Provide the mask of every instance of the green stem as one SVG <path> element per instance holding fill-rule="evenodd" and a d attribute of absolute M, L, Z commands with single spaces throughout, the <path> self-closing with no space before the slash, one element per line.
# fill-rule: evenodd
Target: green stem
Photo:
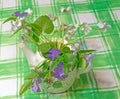
<path fill-rule="evenodd" d="M 23 34 L 28 38 L 37 46 L 39 45 L 31 38 L 31 37 L 26 34 Z"/>
<path fill-rule="evenodd" d="M 42 32 L 41 35 L 42 36 L 48 41 L 51 42 L 51 40 L 49 40 L 45 35 L 44 36 Z"/>

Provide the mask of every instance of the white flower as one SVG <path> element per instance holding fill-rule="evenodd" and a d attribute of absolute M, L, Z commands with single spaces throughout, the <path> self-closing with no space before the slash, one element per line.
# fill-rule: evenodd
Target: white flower
<path fill-rule="evenodd" d="M 67 8 L 61 7 L 61 11 L 62 13 L 66 12 L 70 12 L 71 11 L 71 7 L 69 5 Z"/>
<path fill-rule="evenodd" d="M 80 45 L 79 43 L 75 43 L 75 45 L 74 45 L 76 49 L 79 49 Z"/>
<path fill-rule="evenodd" d="M 68 12 L 71 11 L 71 6 L 68 6 L 67 9 Z"/>
<path fill-rule="evenodd" d="M 63 13 L 65 9 L 64 7 L 61 7 L 61 12 Z"/>
<path fill-rule="evenodd" d="M 80 43 L 78 42 L 79 43 L 75 43 L 75 44 L 71 46 L 71 50 L 76 51 L 80 49 Z"/>
<path fill-rule="evenodd" d="M 71 25 L 64 25 L 64 29 L 66 34 L 65 35 L 65 39 L 67 40 L 71 40 L 75 39 L 76 35 L 76 32 L 78 28 L 78 25 L 74 25 L 70 24 Z"/>
<path fill-rule="evenodd" d="M 65 34 L 65 38 L 67 41 L 70 37 L 70 35 L 69 34 Z"/>
<path fill-rule="evenodd" d="M 11 30 L 14 31 L 16 30 L 22 25 L 21 20 L 19 20 L 13 21 L 12 19 L 11 23 L 12 27 Z"/>
<path fill-rule="evenodd" d="M 87 34 L 93 29 L 86 23 L 83 23 L 80 28 L 82 30 Z"/>
<path fill-rule="evenodd" d="M 106 19 L 105 18 L 103 22 L 99 22 L 97 25 L 100 29 L 102 32 L 106 32 L 107 28 L 111 28 L 111 25 L 110 25 L 106 23 Z"/>
<path fill-rule="evenodd" d="M 32 15 L 32 11 L 29 7 L 27 10 L 24 11 L 28 13 L 28 15 Z"/>
<path fill-rule="evenodd" d="M 75 44 L 71 46 L 71 50 L 73 51 L 73 55 L 77 55 L 78 50 L 80 49 L 80 43 L 78 42 L 79 43 L 75 43 Z"/>
<path fill-rule="evenodd" d="M 75 34 L 78 28 L 78 25 L 68 25 L 68 27 L 67 32 L 71 34 L 72 33 L 73 34 L 74 32 Z"/>
<path fill-rule="evenodd" d="M 52 21 L 55 21 L 58 17 L 56 15 L 55 17 L 53 13 L 48 15 Z"/>

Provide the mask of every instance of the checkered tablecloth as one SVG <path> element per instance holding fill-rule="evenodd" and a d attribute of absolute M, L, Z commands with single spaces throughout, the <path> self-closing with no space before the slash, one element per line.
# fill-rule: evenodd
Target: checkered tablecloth
<path fill-rule="evenodd" d="M 120 0 L 0 0 L 0 99 L 120 99 Z M 9 17 L 12 13 L 19 10 L 19 11 L 23 11 L 27 9 L 27 8 L 31 8 L 33 11 L 33 20 L 43 14 L 47 14 L 52 13 L 59 16 L 65 23 L 74 24 L 80 24 L 84 22 L 88 23 L 94 30 L 93 32 L 86 37 L 82 43 L 82 44 L 85 48 L 86 49 L 95 49 L 96 51 L 96 56 L 93 60 L 92 64 L 93 68 L 89 73 L 80 75 L 80 77 L 73 86 L 70 90 L 62 94 L 48 94 L 47 92 L 35 93 L 34 93 L 30 90 L 26 92 L 23 96 L 19 97 L 19 89 L 21 85 L 22 85 L 24 81 L 23 79 L 25 74 L 27 74 L 30 70 L 26 59 L 21 50 L 17 47 L 18 41 L 19 36 L 17 35 L 11 38 L 9 38 L 12 33 L 11 32 L 11 27 L 10 22 L 3 24 L 2 23 L 5 19 Z M 107 23 L 111 25 L 111 28 L 106 31 L 108 32 L 103 33 L 97 29 L 96 25 L 99 21 L 99 20 L 103 21 L 106 17 Z M 60 8 L 63 7 L 69 7 L 67 6 L 72 6 L 72 10 L 70 14 L 65 14 L 61 15 L 60 12 Z M 79 30 L 78 32 L 78 36 L 79 36 L 81 32 Z"/>

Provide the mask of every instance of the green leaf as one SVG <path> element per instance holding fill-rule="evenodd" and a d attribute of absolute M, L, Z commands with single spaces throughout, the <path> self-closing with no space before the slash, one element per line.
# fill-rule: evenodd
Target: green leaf
<path fill-rule="evenodd" d="M 65 61 L 68 61 L 68 59 L 66 58 L 66 60 L 64 60 L 64 57 L 65 55 L 64 56 L 58 56 L 58 57 L 56 57 L 56 59 L 54 61 L 53 60 L 50 67 L 50 71 L 53 71 L 56 68 L 59 62 L 65 62 Z M 66 56 L 67 57 L 67 56 Z"/>
<path fill-rule="evenodd" d="M 39 38 L 34 34 L 32 34 L 32 38 L 33 38 L 35 42 L 39 42 Z"/>
<path fill-rule="evenodd" d="M 70 53 L 71 52 L 69 47 L 65 47 L 60 50 L 64 53 Z"/>
<path fill-rule="evenodd" d="M 76 56 L 72 54 L 68 54 L 70 53 L 66 54 L 68 58 L 69 63 L 70 62 L 73 62 L 74 59 L 76 59 Z"/>
<path fill-rule="evenodd" d="M 69 59 L 68 61 L 68 57 L 65 53 L 63 56 L 63 59 L 64 63 L 68 63 Z"/>
<path fill-rule="evenodd" d="M 56 60 L 52 61 L 52 63 L 50 67 L 50 71 L 53 71 L 57 66 L 60 61 L 59 62 L 57 58 Z"/>
<path fill-rule="evenodd" d="M 40 75 L 39 75 L 38 71 L 34 70 L 31 70 L 33 71 L 29 74 L 25 76 L 24 80 L 28 80 L 32 78 L 35 79 L 39 78 Z"/>
<path fill-rule="evenodd" d="M 96 51 L 94 50 L 80 50 L 79 53 L 90 53 Z"/>
<path fill-rule="evenodd" d="M 69 68 L 68 65 L 69 64 L 64 63 L 64 73 L 68 73 Z"/>
<path fill-rule="evenodd" d="M 81 63 L 82 71 L 84 71 L 86 67 L 86 60 L 83 56 L 82 58 L 81 61 L 82 59 Z"/>
<path fill-rule="evenodd" d="M 39 46 L 39 51 L 42 51 L 40 52 L 45 53 L 49 51 L 51 47 L 49 43 L 44 43 L 40 45 Z"/>
<path fill-rule="evenodd" d="M 47 78 L 51 77 L 51 72 L 49 70 L 45 75 L 43 79 L 43 82 L 47 80 Z"/>
<path fill-rule="evenodd" d="M 22 27 L 21 27 L 17 29 L 10 37 L 14 36 L 14 35 L 22 29 Z"/>
<path fill-rule="evenodd" d="M 31 73 L 27 75 L 24 77 L 24 80 L 27 80 L 33 78 L 33 74 Z"/>
<path fill-rule="evenodd" d="M 20 93 L 18 94 L 22 95 L 32 84 L 32 80 L 31 80 L 27 82 L 26 82 L 22 85 L 20 89 Z"/>
<path fill-rule="evenodd" d="M 64 86 L 62 84 L 61 81 L 56 81 L 53 85 L 54 88 L 60 88 Z"/>
<path fill-rule="evenodd" d="M 48 34 L 49 34 L 54 30 L 54 26 L 50 18 L 46 15 L 42 16 L 40 16 L 34 23 L 38 25 L 39 25 L 39 26 L 42 30 L 42 32 L 44 32 Z"/>
<path fill-rule="evenodd" d="M 57 42 L 50 42 L 50 44 L 51 48 L 52 48 L 56 49 L 57 47 Z"/>
<path fill-rule="evenodd" d="M 46 61 L 41 65 L 42 67 L 42 68 L 44 71 L 47 70 L 48 66 L 48 62 Z"/>
<path fill-rule="evenodd" d="M 3 23 L 3 24 L 11 20 L 12 20 L 16 21 L 17 17 L 15 16 L 11 16 L 10 18 L 6 19 Z"/>
<path fill-rule="evenodd" d="M 77 66 L 78 68 L 79 59 L 78 61 L 77 57 L 74 57 L 73 62 L 72 70 L 74 70 Z"/>
<path fill-rule="evenodd" d="M 32 27 L 32 31 L 38 35 L 39 36 L 42 32 L 42 28 L 38 25 L 34 23 L 33 23 L 26 25 Z"/>

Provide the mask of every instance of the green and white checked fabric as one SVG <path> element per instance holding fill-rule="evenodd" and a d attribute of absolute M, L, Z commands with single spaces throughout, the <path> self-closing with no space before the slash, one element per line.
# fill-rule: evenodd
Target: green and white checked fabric
<path fill-rule="evenodd" d="M 120 0 L 0 0 L 0 99 L 120 99 L 120 43 Z M 10 22 L 3 24 L 1 23 L 14 12 L 18 10 L 21 11 L 27 10 L 25 9 L 30 8 L 33 10 L 33 20 L 40 15 L 45 14 L 53 13 L 58 16 L 61 17 L 61 21 L 67 23 L 75 24 L 79 24 L 85 22 L 87 22 L 94 30 L 82 43 L 85 49 L 96 49 L 96 56 L 93 60 L 93 64 L 92 62 L 93 67 L 92 71 L 86 74 L 82 74 L 71 89 L 70 90 L 64 93 L 60 94 L 48 94 L 47 92 L 43 91 L 40 93 L 34 93 L 30 90 L 25 93 L 24 96 L 19 97 L 18 92 L 19 94 L 19 89 L 23 82 L 24 75 L 25 75 L 29 72 L 30 72 L 28 64 L 26 59 L 22 52 L 17 46 L 19 35 L 13 36 L 15 37 L 9 38 L 11 34 L 10 28 L 11 30 Z M 97 30 L 96 24 L 99 20 L 103 21 L 106 17 L 107 23 L 111 25 L 111 28 L 107 30 L 106 34 L 102 32 Z M 71 5 L 72 9 L 72 10 L 70 14 L 65 14 L 61 15 L 60 12 L 60 8 L 63 7 L 67 7 Z M 82 31 L 78 31 L 78 36 L 80 36 Z M 56 25 L 57 27 L 57 23 L 55 23 Z"/>

